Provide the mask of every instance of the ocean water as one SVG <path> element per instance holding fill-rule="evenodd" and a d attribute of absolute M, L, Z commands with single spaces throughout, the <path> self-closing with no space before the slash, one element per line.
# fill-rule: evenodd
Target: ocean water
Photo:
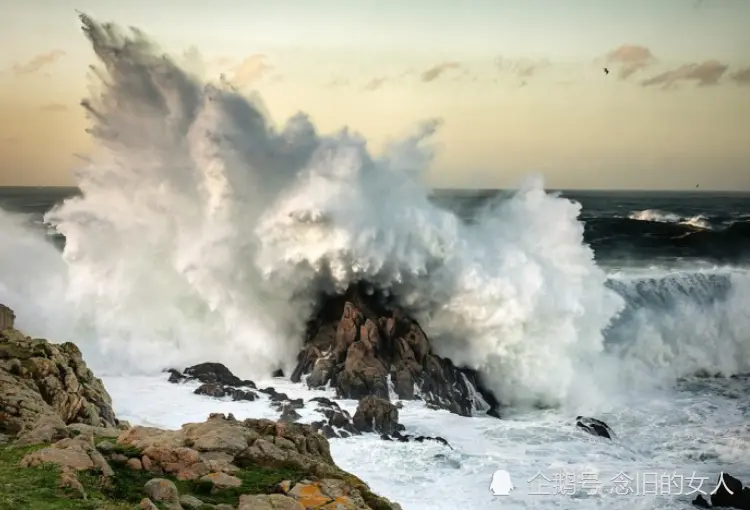
<path fill-rule="evenodd" d="M 0 301 L 16 310 L 18 326 L 31 335 L 76 342 L 113 397 L 117 414 L 133 423 L 175 428 L 218 411 L 241 417 L 278 416 L 265 402 L 230 402 L 193 395 L 191 385 L 169 385 L 162 370 L 211 360 L 223 362 L 238 375 L 300 397 L 331 393 L 268 377 L 276 367 L 290 373 L 301 343 L 301 331 L 319 292 L 341 290 L 351 281 L 364 278 L 390 291 L 421 323 L 439 354 L 481 371 L 506 408 L 502 419 L 456 416 L 407 401 L 399 415 L 409 433 L 442 436 L 452 445 L 383 442 L 376 435 L 330 440 L 335 461 L 408 510 L 522 508 L 686 508 L 696 494 L 711 492 L 722 469 L 750 483 L 750 218 L 750 194 L 733 193 L 595 192 L 546 190 L 542 178 L 533 176 L 513 190 L 487 191 L 428 190 L 419 179 L 433 157 L 430 138 L 440 123 L 428 120 L 410 137 L 395 141 L 383 154 L 371 154 L 364 139 L 348 130 L 324 136 L 303 113 L 275 128 L 255 103 L 225 85 L 208 83 L 160 55 L 150 44 L 84 17 L 84 31 L 103 64 L 98 85 L 84 104 L 90 113 L 96 148 L 77 172 L 77 189 L 0 188 Z M 592 437 L 574 427 L 578 414 L 604 419 L 617 433 L 613 441 Z M 508 496 L 492 495 L 489 484 L 496 469 L 508 471 L 514 487 Z M 315 412 L 307 409 L 301 421 L 313 421 Z M 352 413 L 357 402 L 341 401 Z"/>

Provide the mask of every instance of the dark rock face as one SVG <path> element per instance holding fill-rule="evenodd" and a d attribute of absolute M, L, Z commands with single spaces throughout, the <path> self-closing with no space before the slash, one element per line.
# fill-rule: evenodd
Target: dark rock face
<path fill-rule="evenodd" d="M 476 371 L 456 367 L 450 360 L 441 358 L 433 353 L 428 339 L 417 322 L 407 317 L 400 309 L 389 305 L 377 294 L 368 295 L 363 284 L 353 284 L 343 296 L 329 297 L 314 319 L 309 322 L 306 343 L 298 358 L 298 364 L 291 377 L 292 382 L 300 382 L 305 375 L 309 388 L 320 388 L 331 382 L 340 398 L 360 400 L 369 396 L 389 401 L 389 379 L 398 398 L 405 400 L 422 399 L 436 407 L 464 416 L 471 416 L 478 393 L 490 409 L 487 414 L 498 417 L 498 402 L 490 392 L 483 389 Z"/>
<path fill-rule="evenodd" d="M 750 510 L 750 487 L 744 487 L 741 481 L 731 475 L 722 472 L 717 479 L 715 492 L 711 496 L 711 502 L 714 507 L 734 508 L 742 510 Z"/>
<path fill-rule="evenodd" d="M 349 413 L 345 410 L 341 409 L 337 403 L 325 397 L 315 397 L 309 402 L 316 402 L 317 406 L 316 411 L 324 415 L 325 419 L 316 421 L 310 424 L 314 430 L 319 431 L 329 439 L 339 437 L 347 437 L 355 435 L 360 435 L 360 433 L 354 426 L 353 421 Z"/>
<path fill-rule="evenodd" d="M 168 381 L 176 384 L 196 380 L 204 383 L 194 391 L 195 394 L 208 396 L 216 398 L 230 397 L 235 401 L 253 401 L 259 396 L 249 389 L 257 388 L 253 381 L 239 379 L 224 365 L 217 363 L 204 363 L 187 368 L 181 373 L 175 369 L 166 370 L 170 374 Z"/>
<path fill-rule="evenodd" d="M 580 416 L 576 416 L 576 426 L 589 433 L 595 436 L 611 439 L 614 435 L 614 433 L 608 425 L 602 421 L 594 418 Z"/>
<path fill-rule="evenodd" d="M 186 368 L 183 373 L 187 380 L 195 379 L 204 383 L 217 383 L 225 386 L 242 387 L 248 387 L 255 388 L 255 384 L 251 381 L 247 380 L 243 381 L 238 378 L 225 366 L 219 363 L 208 362 Z"/>

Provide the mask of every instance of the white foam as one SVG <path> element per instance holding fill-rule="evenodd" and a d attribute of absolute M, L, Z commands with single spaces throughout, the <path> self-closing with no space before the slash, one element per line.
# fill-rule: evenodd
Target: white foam
<path fill-rule="evenodd" d="M 659 508 L 683 509 L 696 494 L 689 495 L 688 477 L 709 477 L 701 482 L 702 491 L 712 491 L 719 472 L 724 470 L 743 480 L 750 480 L 750 467 L 743 456 L 748 452 L 746 399 L 735 399 L 731 395 L 657 392 L 645 395 L 612 412 L 599 414 L 615 431 L 618 439 L 612 442 L 591 436 L 574 427 L 574 416 L 556 411 L 539 411 L 497 419 L 461 417 L 444 411 L 429 410 L 420 402 L 405 402 L 398 415 L 410 434 L 440 436 L 448 440 L 453 450 L 436 442 L 406 443 L 383 441 L 374 434 L 329 440 L 335 463 L 363 479 L 374 491 L 400 503 L 405 510 L 479 509 L 492 508 L 610 508 L 615 509 L 654 508 L 655 497 L 636 485 L 636 477 L 648 481 L 666 474 L 684 477 L 684 488 L 659 489 Z M 183 422 L 202 421 L 212 412 L 233 413 L 238 419 L 264 417 L 278 420 L 279 413 L 270 408 L 266 399 L 253 402 L 229 402 L 190 394 L 196 384 L 175 385 L 165 382 L 166 376 L 130 378 L 106 377 L 103 381 L 113 396 L 116 413 L 136 424 L 178 428 Z M 507 469 L 517 489 L 507 497 L 493 496 L 488 489 L 494 470 Z M 301 386 L 277 379 L 257 384 L 264 388 L 266 382 L 293 398 L 319 396 L 326 392 L 306 390 Z M 554 478 L 566 472 L 572 477 L 576 495 L 555 493 Z M 612 479 L 622 473 L 633 479 L 627 486 L 639 492 L 627 496 L 604 492 L 619 487 Z M 300 421 L 308 423 L 322 417 L 307 402 Z M 585 495 L 584 478 L 593 476 L 600 490 L 598 495 Z M 550 480 L 544 488 L 529 482 L 538 472 Z M 353 415 L 357 403 L 346 399 L 338 403 Z M 747 391 L 746 385 L 735 391 Z"/>
<path fill-rule="evenodd" d="M 280 367 L 291 372 L 303 337 L 302 330 L 320 290 L 342 290 L 352 281 L 363 278 L 394 292 L 420 321 L 438 353 L 483 371 L 491 388 L 506 402 L 582 405 L 606 398 L 613 368 L 604 368 L 601 332 L 623 303 L 605 284 L 605 274 L 596 266 L 591 249 L 584 244 L 579 204 L 545 193 L 542 179 L 530 178 L 511 199 L 492 203 L 468 226 L 453 213 L 435 206 L 420 181 L 434 154 L 429 142 L 440 122 L 427 120 L 413 135 L 393 142 L 380 154 L 369 153 L 365 139 L 346 130 L 324 137 L 304 115 L 293 116 L 280 130 L 270 123 L 261 106 L 221 83 L 209 83 L 184 70 L 138 33 L 122 34 L 116 26 L 82 18 L 85 32 L 103 65 L 95 73 L 91 96 L 84 103 L 91 120 L 95 148 L 75 175 L 83 196 L 69 199 L 46 215 L 45 220 L 65 236 L 64 268 L 55 268 L 65 285 L 49 295 L 50 316 L 65 316 L 88 360 L 101 373 L 155 373 L 166 366 L 183 366 L 208 360 L 224 362 L 232 371 L 245 370 L 252 379 Z M 37 268 L 30 264 L 23 272 L 28 285 L 36 285 Z M 0 295 L 16 307 L 20 299 L 12 289 Z"/>

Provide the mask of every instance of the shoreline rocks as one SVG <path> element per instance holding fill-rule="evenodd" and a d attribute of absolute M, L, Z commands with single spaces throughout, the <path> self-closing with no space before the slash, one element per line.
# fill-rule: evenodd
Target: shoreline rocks
<path fill-rule="evenodd" d="M 96 377 L 87 366 L 78 347 L 72 343 L 53 344 L 43 339 L 31 338 L 12 328 L 0 330 L 0 433 L 18 436 L 28 442 L 60 436 L 68 424 L 79 423 L 95 427 L 116 428 L 121 425 L 112 408 L 111 398 L 100 379 Z M 6 325 L 12 325 L 8 308 L 4 307 L 2 323 Z"/>
<path fill-rule="evenodd" d="M 483 413 L 499 418 L 499 403 L 493 394 L 482 386 L 478 372 L 469 369 L 456 367 L 449 359 L 440 357 L 433 353 L 428 338 L 417 322 L 410 318 L 401 310 L 388 304 L 378 293 L 369 294 L 364 283 L 352 284 L 344 295 L 328 297 L 314 318 L 309 321 L 305 345 L 298 357 L 298 363 L 290 378 L 294 382 L 305 380 L 309 388 L 321 388 L 331 383 L 340 398 L 359 400 L 371 396 L 390 401 L 392 391 L 402 400 L 422 399 L 429 405 L 464 416 L 472 416 L 478 405 L 484 407 Z"/>
<path fill-rule="evenodd" d="M 144 508 L 248 510 L 259 508 L 330 508 L 330 503 L 343 510 L 401 510 L 399 505 L 374 494 L 364 482 L 334 464 L 327 439 L 309 425 L 262 419 L 237 420 L 231 415 L 212 414 L 203 422 L 185 424 L 178 430 L 165 430 L 152 427 L 132 426 L 116 418 L 106 389 L 87 367 L 78 348 L 72 342 L 58 345 L 44 340 L 29 338 L 13 328 L 13 310 L 1 307 L 0 323 L 7 327 L 0 332 L 0 453 L 2 460 L 18 467 L 12 471 L 13 480 L 3 476 L 0 485 L 8 489 L 5 501 L 22 501 L 36 507 L 47 504 L 52 490 L 56 498 L 89 500 L 103 507 L 114 501 Z M 170 381 L 200 380 L 205 394 L 216 394 L 228 387 L 240 391 L 255 389 L 254 382 L 236 379 L 227 368 L 217 364 L 201 364 L 182 373 L 171 371 Z M 270 387 L 256 391 L 268 393 L 275 404 L 288 411 L 304 404 L 300 399 L 291 399 Z"/>

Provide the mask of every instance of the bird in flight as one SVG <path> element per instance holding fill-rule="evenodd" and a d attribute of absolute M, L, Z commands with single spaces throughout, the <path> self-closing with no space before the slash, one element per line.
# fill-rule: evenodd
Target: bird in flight
<path fill-rule="evenodd" d="M 605 75 L 608 75 L 609 73 L 609 72 L 608 68 L 604 68 Z"/>

